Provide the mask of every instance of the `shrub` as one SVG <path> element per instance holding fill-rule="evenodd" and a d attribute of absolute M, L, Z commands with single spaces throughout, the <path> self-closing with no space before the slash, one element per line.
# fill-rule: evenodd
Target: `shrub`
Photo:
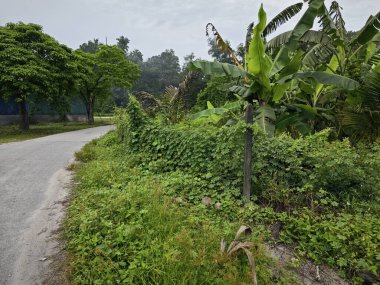
<path fill-rule="evenodd" d="M 364 147 L 354 148 L 346 141 L 329 141 L 328 130 L 303 138 L 294 139 L 285 134 L 270 138 L 264 135 L 256 126 L 254 132 L 253 163 L 253 192 L 256 198 L 280 208 L 292 205 L 296 207 L 312 207 L 315 201 L 330 199 L 327 204 L 334 204 L 343 197 L 358 197 L 362 200 L 377 199 L 380 188 L 380 178 L 376 171 L 380 166 L 380 154 L 378 144 L 369 149 Z M 205 182 L 205 188 L 213 188 L 220 193 L 228 189 L 239 190 L 242 184 L 243 174 L 243 137 L 246 126 L 242 123 L 232 126 L 226 126 L 219 128 L 211 126 L 195 127 L 191 125 L 164 126 L 153 120 L 148 119 L 136 101 L 132 99 L 126 110 L 120 111 L 117 121 L 117 127 L 120 138 L 126 143 L 128 151 L 144 153 L 146 166 L 163 172 L 180 170 L 189 173 Z"/>

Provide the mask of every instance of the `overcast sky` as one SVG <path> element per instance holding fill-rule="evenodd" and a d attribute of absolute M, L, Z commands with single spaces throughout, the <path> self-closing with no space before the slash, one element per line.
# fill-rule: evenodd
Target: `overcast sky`
<path fill-rule="evenodd" d="M 208 58 L 207 52 L 208 48 L 205 33 L 205 25 L 212 21 L 224 38 L 230 40 L 234 49 L 241 42 L 243 42 L 246 28 L 251 21 L 257 19 L 257 13 L 260 3 L 264 1 L 264 7 L 270 19 L 287 6 L 300 1 L 294 0 L 264 0 L 260 1 L 250 0 L 0 0 L 0 25 L 10 22 L 22 21 L 28 23 L 36 23 L 44 26 L 44 31 L 63 43 L 74 49 L 78 48 L 80 44 L 94 38 L 99 38 L 102 43 L 108 38 L 108 43 L 115 43 L 115 39 L 122 34 L 131 40 L 130 49 L 139 49 L 143 54 L 145 59 L 153 55 L 157 55 L 166 49 L 172 48 L 181 59 L 187 54 L 193 52 L 199 57 Z M 339 2 L 344 9 L 343 13 L 348 30 L 356 30 L 362 27 L 370 14 L 374 14 L 380 10 L 380 0 L 340 0 Z M 297 21 L 293 19 L 290 23 L 283 26 L 280 31 L 290 30 Z M 326 0 L 327 6 L 332 1 Z"/>

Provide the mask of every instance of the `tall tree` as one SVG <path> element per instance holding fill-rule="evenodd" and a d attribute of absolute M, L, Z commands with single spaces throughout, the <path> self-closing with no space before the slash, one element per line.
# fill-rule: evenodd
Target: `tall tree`
<path fill-rule="evenodd" d="M 174 50 L 170 49 L 171 50 L 166 50 L 159 55 L 151 57 L 145 62 L 141 63 L 141 77 L 134 87 L 132 91 L 143 91 L 158 95 L 163 93 L 167 87 L 172 85 L 175 86 L 179 84 L 180 80 L 180 73 L 181 69 L 179 63 L 179 58 L 175 54 Z"/>
<path fill-rule="evenodd" d="M 87 53 L 80 50 L 74 52 L 78 68 L 77 87 L 80 97 L 85 105 L 87 112 L 88 124 L 94 124 L 94 108 L 96 99 L 99 98 L 110 96 L 111 92 L 111 87 L 119 87 L 130 88 L 135 80 L 139 77 L 140 73 L 138 67 L 133 63 L 126 59 L 124 52 L 116 46 L 100 46 L 95 54 Z"/>
<path fill-rule="evenodd" d="M 79 48 L 81 50 L 85 52 L 95 54 L 99 47 L 103 44 L 98 41 L 100 40 L 95 38 L 92 42 L 91 40 L 86 43 L 81 44 Z"/>
<path fill-rule="evenodd" d="M 208 53 L 215 61 L 224 63 L 228 63 L 232 64 L 234 63 L 233 60 L 228 52 L 220 49 L 219 48 L 215 39 L 211 38 L 209 38 L 208 41 L 209 48 Z M 226 42 L 228 45 L 231 44 L 227 41 Z"/>
<path fill-rule="evenodd" d="M 20 119 L 20 128 L 25 130 L 29 128 L 29 120 L 28 103 L 35 101 L 43 101 L 59 106 L 68 102 L 63 97 L 68 95 L 68 90 L 71 88 L 75 69 L 72 61 L 73 57 L 71 50 L 67 47 L 59 43 L 51 37 L 44 33 L 41 26 L 34 24 L 25 24 L 21 22 L 17 23 L 8 23 L 4 27 L 0 27 L 0 95 L 6 100 L 14 100 L 18 103 Z"/>
<path fill-rule="evenodd" d="M 197 96 L 206 86 L 208 78 L 204 76 L 202 72 L 196 71 L 190 71 L 189 68 L 191 63 L 197 59 L 194 53 L 190 53 L 184 57 L 184 62 L 182 68 L 181 77 L 184 78 L 183 82 L 179 85 L 183 87 L 182 88 L 180 93 L 183 97 L 184 103 L 184 108 L 189 111 L 197 102 Z M 200 60 L 199 58 L 196 60 Z"/>
<path fill-rule="evenodd" d="M 117 46 L 124 51 L 125 55 L 126 54 L 128 53 L 130 40 L 127 37 L 121 36 L 115 40 L 117 40 Z"/>
<path fill-rule="evenodd" d="M 135 49 L 127 55 L 127 58 L 131 61 L 139 66 L 141 66 L 143 62 L 143 54 L 137 49 Z"/>

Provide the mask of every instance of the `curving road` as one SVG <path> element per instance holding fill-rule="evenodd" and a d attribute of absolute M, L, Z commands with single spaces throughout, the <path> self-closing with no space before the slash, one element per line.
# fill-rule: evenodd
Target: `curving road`
<path fill-rule="evenodd" d="M 4 144 L 0 144 L 0 285 L 16 284 L 20 285 L 41 284 L 44 277 L 44 273 L 49 263 L 49 255 L 54 253 L 55 243 L 51 236 L 58 227 L 59 221 L 63 213 L 63 206 L 67 193 L 67 185 L 70 181 L 70 173 L 64 168 L 73 160 L 73 154 L 89 141 L 106 133 L 113 128 L 112 125 L 59 134 L 27 141 Z"/>

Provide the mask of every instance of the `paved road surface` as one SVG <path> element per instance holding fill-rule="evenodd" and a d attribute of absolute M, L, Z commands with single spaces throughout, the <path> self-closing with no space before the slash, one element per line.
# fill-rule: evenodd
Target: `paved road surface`
<path fill-rule="evenodd" d="M 70 174 L 64 168 L 73 160 L 73 154 L 89 141 L 104 134 L 114 127 L 111 126 L 100 127 L 54 135 L 22 142 L 18 142 L 6 144 L 0 144 L 0 285 L 14 284 L 19 285 L 25 284 L 29 285 L 42 284 L 42 272 L 49 262 L 48 255 L 53 252 L 54 242 L 48 240 L 52 233 L 57 227 L 57 221 L 62 217 L 63 201 L 67 192 L 64 189 L 70 179 Z"/>

